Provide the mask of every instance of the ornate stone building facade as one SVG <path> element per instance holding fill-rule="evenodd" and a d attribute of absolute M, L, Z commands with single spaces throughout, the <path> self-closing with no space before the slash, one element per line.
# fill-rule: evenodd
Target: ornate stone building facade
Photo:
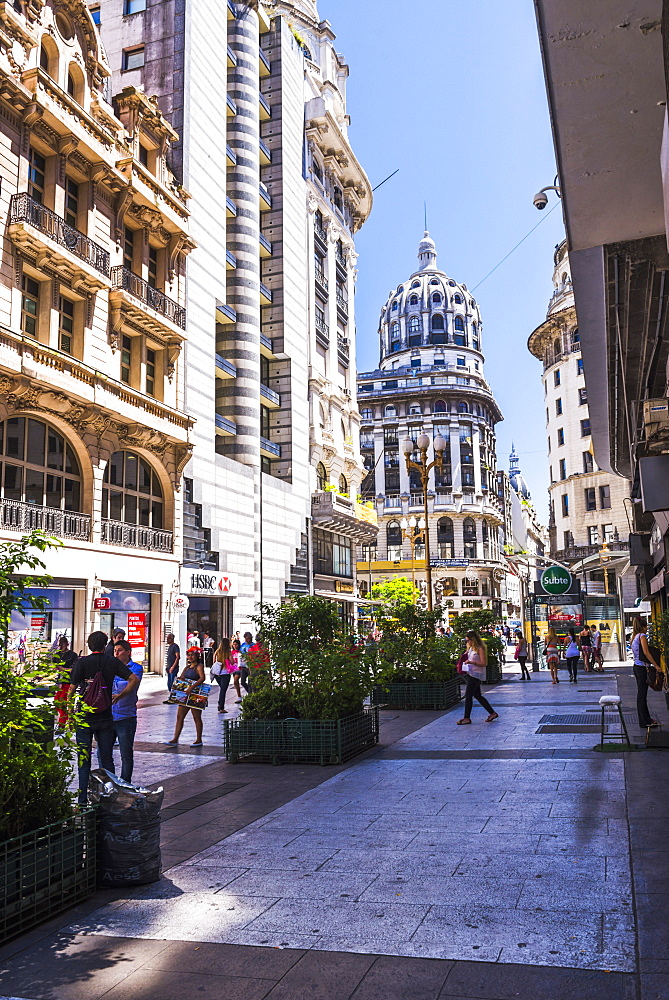
<path fill-rule="evenodd" d="M 626 606 L 632 606 L 636 595 L 635 578 L 629 567 L 630 483 L 598 468 L 593 453 L 588 402 L 567 247 L 564 241 L 555 250 L 553 278 L 554 291 L 550 301 L 546 319 L 529 337 L 528 349 L 542 362 L 550 477 L 549 496 L 549 531 L 551 556 L 570 567 L 581 579 L 587 593 L 618 595 L 619 580 Z"/>
<path fill-rule="evenodd" d="M 438 268 L 435 244 L 426 231 L 418 250 L 419 269 L 390 293 L 379 320 L 380 368 L 358 376 L 358 399 L 361 416 L 361 448 L 367 473 L 363 485 L 363 496 L 374 501 L 381 522 L 377 545 L 360 549 L 358 567 L 361 588 L 367 592 L 373 583 L 389 577 L 413 575 L 424 594 L 427 586 L 424 545 L 419 541 L 412 550 L 409 534 L 401 522 L 423 514 L 423 492 L 418 477 L 407 473 L 401 446 L 407 437 L 415 441 L 424 432 L 431 440 L 439 433 L 447 440 L 442 469 L 430 472 L 428 508 L 434 603 L 455 610 L 492 606 L 501 612 L 502 583 L 505 579 L 503 509 L 497 494 L 495 424 L 503 418 L 485 377 L 480 309 L 468 289 Z"/>
<path fill-rule="evenodd" d="M 61 539 L 64 547 L 46 554 L 47 569 L 54 577 L 44 617 L 17 616 L 13 624 L 14 637 L 50 642 L 65 631 L 79 650 L 90 627 L 118 625 L 134 633 L 136 658 L 155 668 L 162 659 L 161 634 L 171 595 L 177 591 L 181 550 L 181 473 L 190 456 L 192 421 L 184 410 L 185 256 L 189 249 L 187 194 L 168 167 L 169 148 L 177 136 L 154 102 L 131 86 L 122 89 L 115 111 L 107 99 L 110 71 L 91 13 L 80 0 L 34 0 L 2 5 L 0 55 L 0 135 L 2 186 L 0 201 L 6 220 L 0 271 L 0 409 L 1 461 L 0 538 L 10 540 L 36 526 Z"/>

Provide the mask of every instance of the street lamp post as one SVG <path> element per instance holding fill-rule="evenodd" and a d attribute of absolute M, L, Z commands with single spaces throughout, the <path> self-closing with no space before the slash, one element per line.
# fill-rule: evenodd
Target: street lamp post
<path fill-rule="evenodd" d="M 411 516 L 409 519 L 403 518 L 400 524 L 403 539 L 408 540 L 411 547 L 412 590 L 412 598 L 414 604 L 415 602 L 415 548 L 419 541 L 423 539 L 424 533 L 426 526 L 426 522 L 424 516 L 417 520 L 415 516 Z"/>
<path fill-rule="evenodd" d="M 405 457 L 407 472 L 416 469 L 420 474 L 423 493 L 425 528 L 425 545 L 428 612 L 433 610 L 432 581 L 430 557 L 428 502 L 428 484 L 430 471 L 435 467 L 440 469 L 442 465 L 443 453 L 447 445 L 446 441 L 440 433 L 435 436 L 433 443 L 435 457 L 432 462 L 428 462 L 427 455 L 430 442 L 428 435 L 423 433 L 418 438 L 415 444 L 411 438 L 407 437 L 403 443 L 403 452 Z M 416 446 L 420 453 L 420 462 L 415 462 L 410 458 Z"/>

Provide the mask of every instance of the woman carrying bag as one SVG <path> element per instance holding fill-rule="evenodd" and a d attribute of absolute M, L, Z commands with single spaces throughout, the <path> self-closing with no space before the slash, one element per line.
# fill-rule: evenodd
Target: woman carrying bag
<path fill-rule="evenodd" d="M 553 627 L 549 627 L 545 639 L 544 649 L 553 684 L 559 683 L 558 672 L 560 658 L 558 640 L 557 635 Z"/>
<path fill-rule="evenodd" d="M 570 641 L 565 651 L 565 656 L 569 673 L 569 681 L 577 683 L 577 668 L 580 652 L 576 639 L 574 629 L 569 629 Z"/>
<path fill-rule="evenodd" d="M 528 644 L 526 639 L 520 630 L 516 630 L 515 635 L 517 639 L 517 644 L 515 650 L 514 657 L 519 663 L 521 667 L 521 680 L 532 680 L 526 665 L 528 656 Z"/>
<path fill-rule="evenodd" d="M 229 638 L 222 638 L 215 652 L 211 672 L 211 677 L 219 686 L 218 711 L 221 715 L 226 713 L 225 702 L 226 695 L 232 672 L 230 668 L 232 656 L 231 644 Z"/>
<path fill-rule="evenodd" d="M 474 698 L 488 711 L 489 715 L 485 721 L 490 723 L 499 717 L 481 691 L 481 681 L 485 680 L 487 663 L 487 650 L 478 633 L 473 630 L 466 631 L 467 647 L 465 655 L 466 659 L 462 664 L 462 672 L 466 677 L 466 684 L 464 714 L 463 718 L 458 721 L 458 725 L 472 724 L 470 718 Z"/>

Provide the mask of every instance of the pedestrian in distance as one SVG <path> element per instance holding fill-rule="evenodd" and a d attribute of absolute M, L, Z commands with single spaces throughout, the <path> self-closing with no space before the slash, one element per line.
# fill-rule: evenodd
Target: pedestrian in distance
<path fill-rule="evenodd" d="M 225 700 L 231 677 L 231 672 L 228 668 L 231 655 L 231 644 L 229 639 L 224 637 L 219 644 L 214 654 L 214 660 L 211 670 L 211 677 L 219 686 L 218 707 L 218 711 L 221 715 L 226 713 Z"/>
<path fill-rule="evenodd" d="M 566 648 L 565 653 L 570 682 L 577 683 L 577 669 L 580 652 L 578 644 L 576 640 L 574 629 L 569 629 L 570 640 Z"/>
<path fill-rule="evenodd" d="M 602 637 L 601 632 L 596 625 L 592 624 L 590 628 L 591 632 L 591 643 L 593 663 L 596 664 L 594 669 L 599 672 L 603 672 Z"/>
<path fill-rule="evenodd" d="M 592 647 L 591 633 L 587 624 L 584 624 L 583 629 L 579 632 L 578 643 L 580 647 L 580 651 L 583 658 L 585 672 L 591 672 L 591 666 L 590 666 Z"/>
<path fill-rule="evenodd" d="M 633 669 L 637 687 L 637 703 L 638 723 L 640 728 L 655 728 L 660 724 L 650 716 L 647 701 L 648 683 L 647 664 L 653 665 L 658 670 L 662 669 L 652 654 L 648 643 L 647 628 L 641 618 L 635 617 L 633 621 L 632 640 L 631 646 L 634 664 Z"/>
<path fill-rule="evenodd" d="M 202 655 L 202 650 L 198 647 L 190 647 L 186 653 L 186 666 L 178 678 L 180 680 L 189 682 L 186 692 L 187 697 L 205 681 L 205 676 Z M 194 720 L 196 732 L 196 738 L 190 747 L 199 747 L 203 745 L 202 741 L 203 725 L 201 709 L 188 707 L 179 703 L 177 707 L 177 715 L 174 736 L 166 745 L 177 745 L 181 734 L 186 717 L 190 711 Z"/>
<path fill-rule="evenodd" d="M 82 716 L 77 723 L 75 733 L 78 753 L 79 805 L 87 804 L 88 783 L 91 763 L 92 742 L 94 737 L 98 747 L 99 766 L 114 773 L 113 751 L 114 735 L 112 713 L 112 705 L 131 695 L 138 685 L 139 679 L 128 667 L 115 657 L 108 657 L 104 651 L 108 642 L 108 635 L 100 630 L 89 634 L 87 643 L 91 654 L 78 659 L 72 669 L 68 698 L 68 716 L 73 714 L 75 696 L 78 691 L 82 701 Z M 113 694 L 113 682 L 116 675 L 127 682 L 123 690 Z"/>
<path fill-rule="evenodd" d="M 236 703 L 240 704 L 242 700 L 240 685 L 240 668 L 239 657 L 241 646 L 239 640 L 233 639 L 231 645 L 231 649 L 229 661 L 229 671 L 232 678 L 237 696 Z"/>
<path fill-rule="evenodd" d="M 240 647 L 238 657 L 238 661 L 240 669 L 240 681 L 246 692 L 250 694 L 252 689 L 249 677 L 249 667 L 246 659 L 246 655 L 253 644 L 253 635 L 249 632 L 245 632 L 243 636 L 243 641 L 240 642 Z M 239 634 L 237 631 L 236 635 L 238 638 Z"/>
<path fill-rule="evenodd" d="M 552 625 L 547 631 L 544 644 L 544 649 L 553 684 L 559 683 L 558 671 L 560 659 L 559 642 L 557 635 Z"/>
<path fill-rule="evenodd" d="M 521 680 L 532 680 L 527 667 L 528 649 L 528 644 L 526 639 L 521 630 L 516 630 L 515 634 L 517 642 L 514 654 L 514 657 L 521 667 Z"/>
<path fill-rule="evenodd" d="M 464 714 L 463 718 L 458 721 L 458 725 L 471 724 L 471 714 L 474 698 L 489 712 L 486 722 L 492 722 L 499 716 L 481 692 L 481 681 L 485 680 L 487 663 L 487 650 L 479 634 L 474 630 L 470 630 L 466 632 L 467 647 L 465 652 L 466 660 L 461 667 L 466 679 L 466 684 Z"/>
<path fill-rule="evenodd" d="M 70 684 L 71 670 L 78 657 L 69 647 L 69 640 L 63 633 L 58 640 L 58 647 L 51 656 L 57 671 L 57 682 L 58 688 L 54 697 L 58 712 L 57 725 L 61 731 L 66 725 L 68 720 L 67 705 Z"/>
<path fill-rule="evenodd" d="M 210 669 L 213 663 L 213 657 L 215 646 L 215 641 L 210 632 L 206 630 L 203 635 L 202 645 L 205 669 Z"/>
<path fill-rule="evenodd" d="M 134 764 L 134 743 L 137 725 L 137 712 L 138 690 L 143 674 L 143 667 L 132 660 L 132 648 L 127 640 L 117 640 L 114 649 L 114 654 L 116 658 L 136 675 L 138 679 L 138 684 L 130 694 L 112 704 L 112 716 L 115 740 L 118 741 L 121 760 L 121 780 L 131 783 Z M 119 695 L 126 689 L 127 683 L 118 676 L 114 678 L 113 693 Z"/>
<path fill-rule="evenodd" d="M 114 655 L 114 651 L 115 643 L 120 639 L 124 640 L 126 636 L 125 630 L 121 628 L 112 629 L 111 638 L 107 644 L 104 651 L 106 656 L 113 657 Z"/>
<path fill-rule="evenodd" d="M 175 637 L 173 633 L 169 633 L 166 637 L 167 646 L 166 659 L 166 672 L 168 695 L 172 688 L 174 681 L 178 675 L 180 663 L 180 647 L 175 641 Z M 163 704 L 170 704 L 169 697 Z"/>

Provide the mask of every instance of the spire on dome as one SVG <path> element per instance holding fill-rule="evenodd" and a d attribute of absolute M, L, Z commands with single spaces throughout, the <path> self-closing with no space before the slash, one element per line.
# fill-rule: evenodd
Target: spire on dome
<path fill-rule="evenodd" d="M 519 458 L 515 451 L 515 446 L 512 441 L 512 449 L 509 458 L 509 478 L 512 485 L 519 496 L 526 499 L 530 499 L 530 493 L 528 485 L 522 474 L 519 465 Z"/>
<path fill-rule="evenodd" d="M 509 468 L 510 474 L 519 472 L 519 460 L 518 456 L 515 451 L 515 445 L 512 441 L 512 447 L 511 452 L 509 456 Z"/>
<path fill-rule="evenodd" d="M 419 270 L 436 269 L 437 255 L 435 241 L 430 237 L 428 229 L 426 229 L 422 240 L 420 241 L 418 249 Z"/>

